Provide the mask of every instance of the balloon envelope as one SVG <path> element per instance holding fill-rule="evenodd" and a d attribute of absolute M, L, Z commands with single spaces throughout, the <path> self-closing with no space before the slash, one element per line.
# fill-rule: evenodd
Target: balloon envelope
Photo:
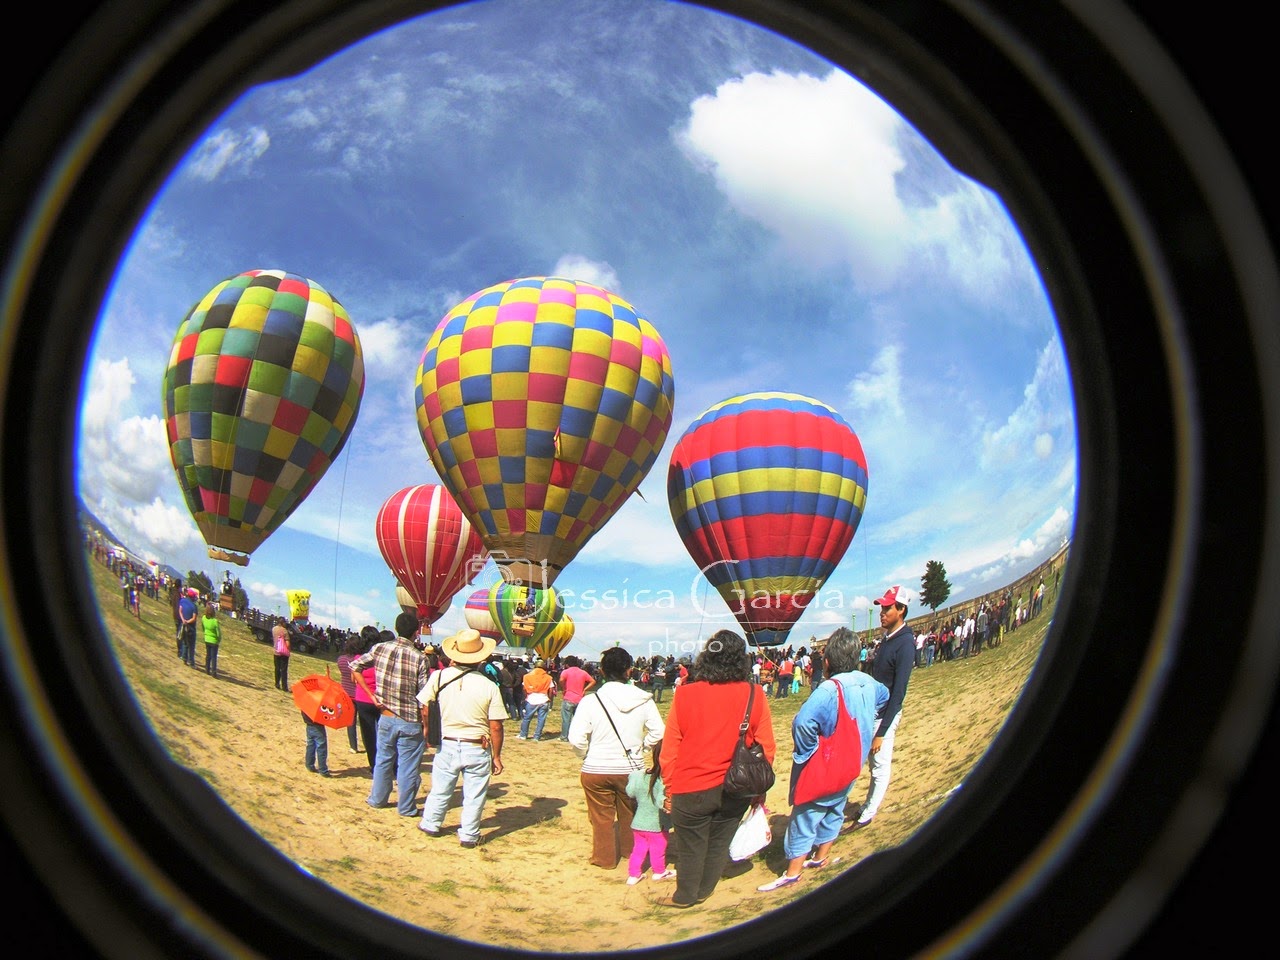
<path fill-rule="evenodd" d="M 674 524 L 691 557 L 727 604 L 754 645 L 783 645 L 792 627 L 844 555 L 855 534 L 865 506 L 868 474 L 862 446 L 851 427 L 836 411 L 816 400 L 796 394 L 760 392 L 734 397 L 710 408 L 691 424 L 673 449 L 668 475 L 668 500 Z"/>
<path fill-rule="evenodd" d="M 420 622 L 429 626 L 438 620 L 449 607 L 453 597 L 463 586 L 471 582 L 484 566 L 488 556 L 481 539 L 447 490 L 436 484 L 419 484 L 397 491 L 383 503 L 375 519 L 375 534 L 382 556 L 400 584 L 412 599 Z"/>
<path fill-rule="evenodd" d="M 471 594 L 468 598 L 463 611 L 465 621 L 470 628 L 476 630 L 484 637 L 496 640 L 500 642 L 506 639 L 500 627 L 495 622 L 489 609 L 489 587 L 482 587 Z"/>
<path fill-rule="evenodd" d="M 308 495 L 344 446 L 356 419 L 365 384 L 361 343 L 344 307 L 314 281 L 279 270 L 252 270 L 220 282 L 194 306 L 178 328 L 163 381 L 162 399 L 171 460 L 187 505 L 209 547 L 209 557 L 246 565 L 251 552 L 276 530 Z"/>
<path fill-rule="evenodd" d="M 400 606 L 402 611 L 411 614 L 417 615 L 417 603 L 405 588 L 397 582 L 395 586 L 395 591 L 397 602 Z"/>
<path fill-rule="evenodd" d="M 551 632 L 535 645 L 534 649 L 538 656 L 544 659 L 549 660 L 559 655 L 573 638 L 575 631 L 575 623 L 569 615 L 565 614 Z"/>
<path fill-rule="evenodd" d="M 307 590 L 294 589 L 285 591 L 290 611 L 290 618 L 295 621 L 309 621 L 309 607 L 311 596 L 311 592 Z"/>
<path fill-rule="evenodd" d="M 672 419 L 674 386 L 668 350 L 655 328 L 626 301 L 596 285 L 561 277 L 532 277 L 503 282 L 477 292 L 449 311 L 429 338 L 414 380 L 419 433 L 439 475 L 477 529 L 506 579 L 549 588 L 566 565 L 637 489 L 664 444 Z"/>
<path fill-rule="evenodd" d="M 500 581 L 491 586 L 488 597 L 490 615 L 502 633 L 503 638 L 510 647 L 533 649 L 551 633 L 564 615 L 564 605 L 554 588 L 541 589 L 514 582 Z"/>

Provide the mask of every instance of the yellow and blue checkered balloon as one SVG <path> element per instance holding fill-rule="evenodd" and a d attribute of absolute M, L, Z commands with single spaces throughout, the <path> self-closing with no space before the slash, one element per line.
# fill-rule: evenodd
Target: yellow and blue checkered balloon
<path fill-rule="evenodd" d="M 503 282 L 476 292 L 447 313 L 429 338 L 414 380 L 418 428 L 433 466 L 509 580 L 546 588 L 641 484 L 664 444 L 673 416 L 674 384 L 667 347 L 653 325 L 623 299 L 595 285 L 563 277 L 531 277 Z"/>

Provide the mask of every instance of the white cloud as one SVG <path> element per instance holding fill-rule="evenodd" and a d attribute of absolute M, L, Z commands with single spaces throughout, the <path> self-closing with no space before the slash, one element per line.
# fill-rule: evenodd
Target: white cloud
<path fill-rule="evenodd" d="M 225 128 L 201 140 L 183 168 L 184 173 L 193 178 L 212 182 L 228 174 L 245 175 L 270 146 L 270 138 L 265 128 L 254 126 L 240 132 Z"/>
<path fill-rule="evenodd" d="M 900 418 L 904 415 L 901 394 L 901 365 L 900 348 L 896 345 L 889 345 L 880 349 L 865 372 L 858 374 L 848 386 L 849 400 L 856 410 Z"/>
<path fill-rule="evenodd" d="M 753 73 L 727 82 L 692 104 L 689 121 L 677 134 L 677 143 L 695 167 L 713 175 L 721 192 L 741 214 L 773 231 L 795 262 L 819 268 L 843 263 L 863 293 L 880 294 L 914 281 L 910 265 L 930 265 L 946 274 L 973 299 L 985 301 L 1007 287 L 1013 270 L 1027 262 L 1025 247 L 996 196 L 946 167 L 892 108 L 850 75 L 836 70 L 822 78 L 782 73 Z M 1025 268 L 1017 279 L 1026 282 Z"/>
<path fill-rule="evenodd" d="M 1033 377 L 1024 388 L 1022 402 L 998 428 L 985 430 L 982 442 L 982 461 L 984 468 L 1000 463 L 1008 464 L 1033 455 L 1045 458 L 1053 452 L 1053 431 L 1074 431 L 1074 420 L 1066 368 L 1061 345 L 1055 338 L 1049 341 L 1040 352 Z"/>
<path fill-rule="evenodd" d="M 610 292 L 625 298 L 620 288 L 620 281 L 614 269 L 607 263 L 592 260 L 579 254 L 567 254 L 560 257 L 551 272 L 551 276 L 562 276 L 597 285 Z"/>

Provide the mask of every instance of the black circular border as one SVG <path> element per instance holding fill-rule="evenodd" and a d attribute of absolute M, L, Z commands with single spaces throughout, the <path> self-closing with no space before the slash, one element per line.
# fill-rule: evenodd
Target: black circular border
<path fill-rule="evenodd" d="M 734 956 L 745 949 L 790 956 L 872 949 L 874 955 L 1110 956 L 1196 930 L 1191 902 L 1225 886 L 1237 909 L 1214 925 L 1247 920 L 1249 888 L 1229 885 L 1230 867 L 1253 850 L 1232 825 L 1268 823 L 1258 772 L 1275 750 L 1276 629 L 1264 606 L 1276 569 L 1278 306 L 1272 191 L 1257 152 L 1249 79 L 1265 91 L 1263 39 L 1155 3 L 763 2 L 707 3 L 793 37 L 862 78 L 903 112 L 957 165 L 1004 196 L 1047 280 L 1073 373 L 1082 456 L 1078 525 L 1051 642 L 1007 728 L 958 798 L 904 847 L 871 858 L 822 892 L 721 935 L 671 946 L 671 956 Z M 99 305 L 133 223 L 179 154 L 243 87 L 302 67 L 349 40 L 438 5 L 397 0 L 173 3 L 111 0 L 50 14 L 26 43 L 29 71 L 5 91 L 0 226 L 5 233 L 4 316 L 0 330 L 3 654 L 14 721 L 1 730 L 3 852 L 22 867 L 24 918 L 52 917 L 51 944 L 72 955 L 132 956 L 518 954 L 427 934 L 332 895 L 252 836 L 200 782 L 166 761 L 108 661 L 85 584 L 74 514 L 75 387 Z"/>

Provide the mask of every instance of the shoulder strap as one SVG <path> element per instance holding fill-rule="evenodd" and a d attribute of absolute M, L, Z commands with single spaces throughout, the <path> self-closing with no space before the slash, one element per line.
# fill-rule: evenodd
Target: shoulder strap
<path fill-rule="evenodd" d="M 460 672 L 448 681 L 443 683 L 437 680 L 437 700 L 438 700 L 440 692 L 446 687 L 455 682 L 460 680 L 470 671 L 460 670 Z"/>
<path fill-rule="evenodd" d="M 739 730 L 739 742 L 744 745 L 746 733 L 749 727 L 749 722 L 754 696 L 754 692 L 756 684 L 752 681 L 748 681 L 749 687 L 749 695 L 743 720 L 740 725 Z"/>
<path fill-rule="evenodd" d="M 599 703 L 615 735 L 632 765 L 634 766 L 635 762 L 631 755 L 631 750 L 623 739 L 618 731 L 610 713 L 600 695 L 599 691 L 595 691 L 594 695 Z"/>

